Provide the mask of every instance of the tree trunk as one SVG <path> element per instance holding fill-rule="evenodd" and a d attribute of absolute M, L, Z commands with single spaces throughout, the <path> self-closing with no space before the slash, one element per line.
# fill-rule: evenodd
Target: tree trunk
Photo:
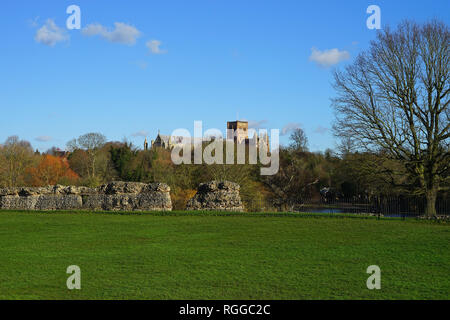
<path fill-rule="evenodd" d="M 431 189 L 426 191 L 426 203 L 425 214 L 428 216 L 435 216 L 436 214 L 436 209 L 435 207 L 437 195 L 437 190 L 434 188 Z"/>

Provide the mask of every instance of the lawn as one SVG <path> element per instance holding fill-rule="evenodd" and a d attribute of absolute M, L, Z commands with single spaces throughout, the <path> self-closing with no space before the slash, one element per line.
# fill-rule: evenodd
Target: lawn
<path fill-rule="evenodd" d="M 0 212 L 0 299 L 450 299 L 450 225 L 411 220 L 334 217 L 290 215 L 281 216 L 257 215 L 144 214 Z M 81 290 L 68 290 L 66 286 L 66 267 L 77 264 L 81 269 Z M 375 264 L 381 267 L 381 290 L 367 290 L 367 266 Z"/>

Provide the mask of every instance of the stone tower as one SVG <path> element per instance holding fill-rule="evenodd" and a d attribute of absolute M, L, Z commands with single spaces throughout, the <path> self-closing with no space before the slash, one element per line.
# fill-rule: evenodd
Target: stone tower
<path fill-rule="evenodd" d="M 236 120 L 238 121 L 227 122 L 227 139 L 233 139 L 233 133 L 235 135 L 234 140 L 238 143 L 244 143 L 249 140 L 248 139 L 248 122 L 246 121 L 242 121 Z M 233 129 L 233 132 L 228 131 Z"/>
<path fill-rule="evenodd" d="M 145 138 L 144 145 L 144 150 L 148 150 L 148 143 L 147 138 Z"/>

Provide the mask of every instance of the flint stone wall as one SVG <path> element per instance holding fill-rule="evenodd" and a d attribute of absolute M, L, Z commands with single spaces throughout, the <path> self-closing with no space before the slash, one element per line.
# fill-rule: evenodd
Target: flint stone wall
<path fill-rule="evenodd" d="M 210 182 L 200 184 L 196 195 L 188 201 L 186 208 L 188 210 L 206 210 L 229 211 L 233 211 L 242 212 L 244 209 L 239 193 L 240 187 L 238 184 L 228 181 L 212 181 Z"/>
<path fill-rule="evenodd" d="M 124 182 L 113 182 L 97 188 L 93 188 L 69 186 L 52 186 L 37 188 L 28 188 L 30 187 L 0 189 L 0 209 L 17 210 L 73 210 L 77 209 L 98 210 L 123 211 L 172 211 L 172 205 L 170 195 L 170 188 L 166 184 L 158 183 L 144 184 L 146 183 Z"/>

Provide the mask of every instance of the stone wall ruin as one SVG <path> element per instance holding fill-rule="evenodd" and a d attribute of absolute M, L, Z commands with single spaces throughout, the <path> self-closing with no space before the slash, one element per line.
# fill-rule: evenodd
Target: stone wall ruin
<path fill-rule="evenodd" d="M 172 205 L 170 195 L 170 189 L 168 185 L 161 183 L 153 183 L 149 184 L 133 182 L 112 182 L 103 185 L 98 188 L 67 186 L 30 187 L 24 187 L 0 189 L 0 209 L 9 210 L 97 210 L 120 211 L 172 211 Z"/>
<path fill-rule="evenodd" d="M 186 210 L 193 210 L 206 211 L 210 210 L 243 212 L 244 208 L 240 196 L 240 186 L 234 182 L 226 181 L 213 181 L 200 184 L 196 195 L 187 202 Z"/>

